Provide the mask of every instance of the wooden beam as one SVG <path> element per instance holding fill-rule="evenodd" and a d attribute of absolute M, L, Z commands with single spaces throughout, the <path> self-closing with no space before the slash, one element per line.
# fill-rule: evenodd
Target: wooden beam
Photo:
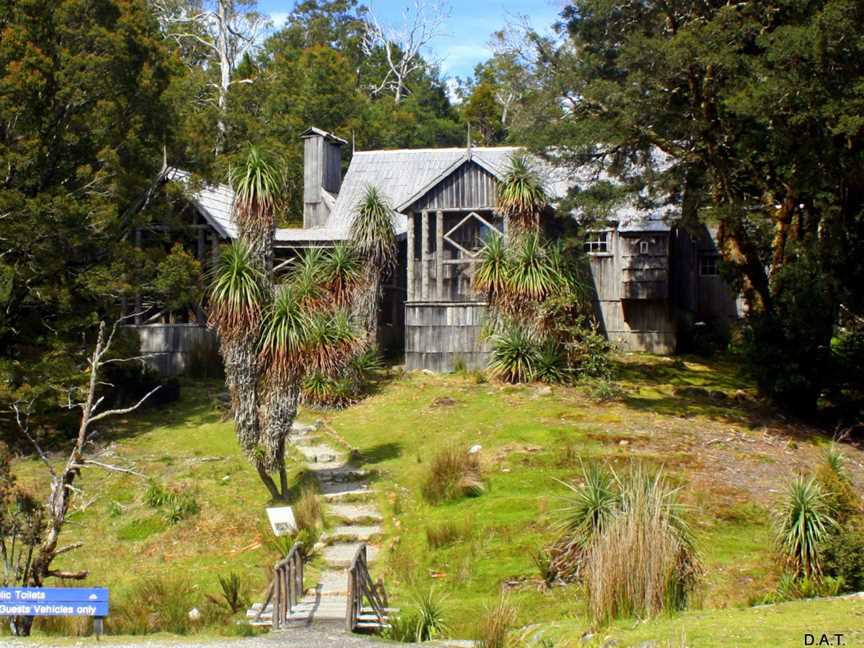
<path fill-rule="evenodd" d="M 413 212 L 409 212 L 407 216 L 407 240 L 406 251 L 407 291 L 407 301 L 412 301 L 415 299 L 414 288 L 414 264 L 415 260 L 414 255 L 415 246 L 414 235 L 414 231 L 415 221 Z"/>
<path fill-rule="evenodd" d="M 421 224 L 421 297 L 423 301 L 428 301 L 429 296 L 429 226 L 428 211 L 424 209 L 421 213 L 422 217 Z"/>
<path fill-rule="evenodd" d="M 436 298 L 440 301 L 444 301 L 444 273 L 443 262 L 444 258 L 443 249 L 443 245 L 444 241 L 443 236 L 443 212 L 439 209 L 436 213 Z"/>

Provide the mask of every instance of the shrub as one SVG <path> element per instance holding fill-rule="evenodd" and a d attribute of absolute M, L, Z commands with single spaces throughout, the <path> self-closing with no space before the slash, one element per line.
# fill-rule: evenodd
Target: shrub
<path fill-rule="evenodd" d="M 828 500 L 819 484 L 813 478 L 806 480 L 802 477 L 798 477 L 791 484 L 784 499 L 774 513 L 776 543 L 785 563 L 793 577 L 819 577 L 822 572 L 820 547 L 828 539 L 829 533 L 837 525 L 831 514 Z"/>
<path fill-rule="evenodd" d="M 494 605 L 487 609 L 480 621 L 477 634 L 477 642 L 478 648 L 505 648 L 509 645 L 508 636 L 514 625 L 518 611 L 510 602 L 506 594 L 502 594 Z"/>
<path fill-rule="evenodd" d="M 112 613 L 106 622 L 112 634 L 124 634 L 137 635 L 158 632 L 168 632 L 176 634 L 186 634 L 195 627 L 195 623 L 189 619 L 189 611 L 199 603 L 188 579 L 169 579 L 157 576 L 146 579 L 138 583 L 124 600 L 113 606 Z"/>
<path fill-rule="evenodd" d="M 338 376 L 333 376 L 320 372 L 314 372 L 305 377 L 302 386 L 302 399 L 308 404 L 319 407 L 330 408 L 342 408 L 362 400 L 371 390 L 374 383 L 375 374 L 382 369 L 382 365 L 379 353 L 376 349 L 364 349 L 353 356 L 349 363 Z"/>
<path fill-rule="evenodd" d="M 154 480 L 150 480 L 144 495 L 145 503 L 152 508 L 158 508 L 162 506 L 167 502 L 169 495 L 168 491 L 160 484 Z"/>
<path fill-rule="evenodd" d="M 424 498 L 430 503 L 435 504 L 465 496 L 478 496 L 484 491 L 480 467 L 476 457 L 459 448 L 448 446 L 438 451 L 434 456 L 421 486 L 421 492 Z"/>
<path fill-rule="evenodd" d="M 783 573 L 775 591 L 756 600 L 755 604 L 775 604 L 789 601 L 812 598 L 836 596 L 843 589 L 843 580 L 831 577 L 819 578 L 802 577 L 798 578 L 788 573 Z"/>
<path fill-rule="evenodd" d="M 589 596 L 589 606 L 594 622 L 603 623 L 616 618 L 631 616 L 643 617 L 685 608 L 703 572 L 688 528 L 681 517 L 674 491 L 666 483 L 661 474 L 651 476 L 639 470 L 619 484 L 618 506 L 595 531 L 584 558 L 583 577 Z"/>
<path fill-rule="evenodd" d="M 861 505 L 860 499 L 853 486 L 851 480 L 845 470 L 845 457 L 833 443 L 827 450 L 823 461 L 817 468 L 815 475 L 815 480 L 824 493 L 826 504 L 836 522 L 841 525 L 854 516 L 860 513 Z"/>
<path fill-rule="evenodd" d="M 825 574 L 838 579 L 842 579 L 844 591 L 856 592 L 864 590 L 864 518 L 858 517 L 849 521 L 840 532 L 834 534 L 824 543 L 823 558 L 823 569 Z"/>

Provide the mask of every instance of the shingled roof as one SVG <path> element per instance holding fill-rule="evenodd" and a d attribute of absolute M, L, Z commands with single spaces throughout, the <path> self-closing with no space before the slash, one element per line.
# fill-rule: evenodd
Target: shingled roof
<path fill-rule="evenodd" d="M 394 208 L 394 220 L 398 234 L 405 233 L 407 220 L 402 211 L 462 164 L 471 160 L 500 179 L 505 175 L 512 155 L 520 151 L 519 147 L 472 147 L 463 148 L 399 149 L 355 152 L 337 196 L 325 192 L 324 198 L 330 205 L 330 215 L 325 226 L 305 228 L 278 228 L 275 235 L 276 245 L 295 245 L 334 242 L 348 239 L 356 207 L 368 185 L 376 186 Z M 190 198 L 221 236 L 236 238 L 237 230 L 233 220 L 233 192 L 229 186 L 220 184 L 213 186 L 207 185 L 190 192 Z M 604 174 L 576 173 L 566 169 L 554 167 L 544 160 L 534 157 L 534 163 L 542 178 L 553 203 L 557 203 L 570 189 L 610 178 Z M 669 231 L 668 221 L 675 215 L 669 208 L 649 211 L 639 208 L 635 203 L 619 206 L 613 217 L 622 231 Z M 174 170 L 170 178 L 187 182 L 191 175 L 184 171 Z"/>

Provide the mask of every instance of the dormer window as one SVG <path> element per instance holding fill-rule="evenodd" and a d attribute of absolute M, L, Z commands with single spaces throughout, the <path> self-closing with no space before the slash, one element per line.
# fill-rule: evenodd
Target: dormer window
<path fill-rule="evenodd" d="M 610 230 L 588 230 L 583 246 L 584 251 L 589 254 L 597 255 L 610 254 L 609 246 Z"/>

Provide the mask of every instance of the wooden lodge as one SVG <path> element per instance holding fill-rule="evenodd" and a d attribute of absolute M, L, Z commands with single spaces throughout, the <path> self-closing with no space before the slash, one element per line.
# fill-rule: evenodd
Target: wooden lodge
<path fill-rule="evenodd" d="M 489 351 L 481 333 L 486 312 L 485 300 L 472 289 L 472 277 L 479 253 L 490 237 L 507 236 L 507 223 L 496 211 L 497 189 L 518 149 L 513 147 L 481 147 L 355 151 L 343 177 L 342 156 L 347 141 L 312 127 L 301 135 L 304 143 L 303 227 L 277 229 L 274 254 L 282 263 L 307 247 L 328 246 L 348 239 L 356 207 L 367 186 L 375 186 L 394 207 L 394 222 L 400 243 L 400 263 L 385 287 L 385 297 L 379 317 L 380 346 L 393 353 L 404 353 L 405 367 L 439 372 L 486 367 Z M 677 350 L 683 328 L 707 321 L 722 330 L 741 313 L 733 293 L 718 274 L 718 252 L 711 231 L 689 232 L 676 226 L 676 209 L 649 211 L 632 205 L 623 207 L 586 232 L 585 246 L 595 290 L 597 319 L 605 335 L 624 349 L 668 354 Z M 237 236 L 232 216 L 233 194 L 229 186 L 221 185 L 189 190 L 189 202 L 194 224 L 199 226 L 197 253 L 204 262 L 213 256 L 219 243 Z M 155 363 L 162 372 L 175 373 L 186 367 L 191 347 L 202 342 L 202 321 L 177 324 L 161 321 L 137 322 L 142 335 L 142 352 L 157 353 Z M 552 203 L 596 179 L 575 177 L 535 160 Z M 175 170 L 170 179 L 188 183 L 188 174 Z M 577 220 L 586 215 L 572 214 Z"/>

